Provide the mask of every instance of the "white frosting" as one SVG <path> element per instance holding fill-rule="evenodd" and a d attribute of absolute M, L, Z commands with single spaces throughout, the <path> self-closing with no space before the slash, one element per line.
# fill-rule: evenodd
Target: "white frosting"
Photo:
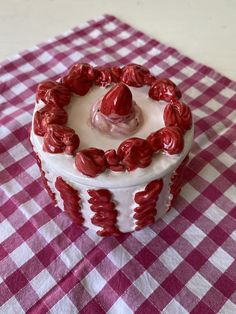
<path fill-rule="evenodd" d="M 157 214 L 156 218 L 163 216 L 166 212 L 170 197 L 169 190 L 170 179 L 174 171 L 189 152 L 193 138 L 193 128 L 185 134 L 183 151 L 178 155 L 169 155 L 161 153 L 157 153 L 153 157 L 151 165 L 143 169 L 139 169 L 129 172 L 116 172 L 107 170 L 94 178 L 87 177 L 79 172 L 74 165 L 74 157 L 70 157 L 64 154 L 51 154 L 43 151 L 42 146 L 43 138 L 36 135 L 31 130 L 31 141 L 36 152 L 38 153 L 42 163 L 42 167 L 45 172 L 51 188 L 56 195 L 56 199 L 59 207 L 63 210 L 63 201 L 54 184 L 57 176 L 60 176 L 73 187 L 79 191 L 81 202 L 81 211 L 85 221 L 84 225 L 95 230 L 100 230 L 101 228 L 92 224 L 90 218 L 95 215 L 91 210 L 88 201 L 89 197 L 87 189 L 106 188 L 112 193 L 112 200 L 116 205 L 116 209 L 118 213 L 117 221 L 117 225 L 121 232 L 126 232 L 134 230 L 135 226 L 135 222 L 133 218 L 134 212 L 134 208 L 138 206 L 134 201 L 134 196 L 136 192 L 143 191 L 148 183 L 155 179 L 163 179 L 164 184 L 157 203 Z M 79 149 L 91 147 L 96 147 L 105 150 L 114 148 L 117 149 L 123 139 L 114 139 L 102 134 L 95 129 L 90 127 L 88 123 L 89 115 L 91 107 L 108 90 L 96 87 L 85 96 L 81 97 L 77 96 L 72 97 L 72 100 L 67 109 L 69 116 L 68 126 L 72 127 L 76 131 L 80 138 L 81 142 Z M 163 117 L 164 108 L 166 104 L 163 102 L 157 102 L 147 97 L 147 88 L 131 88 L 134 101 L 137 102 L 143 111 L 144 123 L 133 136 L 138 137 L 145 138 L 152 132 L 156 131 L 164 126 Z M 40 101 L 35 107 L 35 111 L 40 109 L 43 105 Z"/>

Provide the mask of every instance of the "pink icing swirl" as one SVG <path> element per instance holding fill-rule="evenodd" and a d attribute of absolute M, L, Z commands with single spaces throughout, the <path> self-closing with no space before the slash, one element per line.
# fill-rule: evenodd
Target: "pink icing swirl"
<path fill-rule="evenodd" d="M 125 116 L 121 116 L 115 113 L 109 116 L 104 115 L 100 110 L 101 100 L 92 106 L 90 114 L 90 122 L 93 127 L 96 128 L 102 132 L 108 134 L 113 137 L 116 138 L 129 135 L 135 132 L 142 123 L 143 119 L 142 113 L 140 107 L 133 101 L 131 112 Z"/>

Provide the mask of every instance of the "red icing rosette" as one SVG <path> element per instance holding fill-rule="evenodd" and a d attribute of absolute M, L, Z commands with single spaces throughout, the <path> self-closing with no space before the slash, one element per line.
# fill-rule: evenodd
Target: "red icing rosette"
<path fill-rule="evenodd" d="M 171 155 L 176 154 L 178 154 L 182 152 L 184 145 L 184 141 L 183 134 L 181 129 L 177 127 L 166 127 L 161 130 L 162 134 L 162 140 L 163 146 L 162 150 L 167 153 Z"/>
<path fill-rule="evenodd" d="M 122 70 L 121 81 L 130 86 L 138 87 L 142 87 L 145 83 L 145 77 L 150 73 L 148 69 L 140 65 L 134 64 L 129 64 L 122 68 Z"/>
<path fill-rule="evenodd" d="M 52 81 L 44 81 L 38 85 L 36 93 L 36 101 L 42 100 L 45 104 L 50 106 L 61 107 L 61 108 L 69 104 L 70 102 L 71 97 L 71 93 L 69 89 L 64 85 L 60 83 Z"/>
<path fill-rule="evenodd" d="M 192 116 L 191 111 L 189 107 L 183 103 L 179 101 L 174 101 L 167 105 L 164 110 L 164 121 L 166 126 L 176 126 L 180 128 L 184 131 L 191 129 L 192 123 Z"/>
<path fill-rule="evenodd" d="M 163 187 L 163 181 L 162 179 L 160 180 L 155 180 L 150 182 L 145 188 L 145 190 L 136 193 L 134 199 L 135 201 L 139 206 L 133 209 L 135 213 L 133 217 L 136 219 L 136 223 L 135 221 L 136 226 L 135 230 L 139 230 L 145 226 L 154 223 L 157 210 L 156 207 L 156 203 L 159 197 L 159 195 Z"/>
<path fill-rule="evenodd" d="M 156 200 L 158 196 L 158 192 L 159 194 L 163 187 L 163 180 L 155 180 L 153 181 L 152 181 L 146 186 L 144 191 L 138 192 L 135 195 L 134 199 L 137 204 L 142 205 Z"/>
<path fill-rule="evenodd" d="M 115 150 L 114 149 L 110 149 L 105 152 L 105 157 L 107 162 L 108 168 L 114 171 L 122 171 L 124 170 L 124 166 L 121 162 L 121 161 L 118 156 Z"/>
<path fill-rule="evenodd" d="M 91 177 L 95 177 L 106 169 L 106 161 L 104 153 L 104 151 L 100 149 L 94 148 L 90 148 L 82 150 L 76 154 L 75 163 L 76 168 L 83 174 Z"/>
<path fill-rule="evenodd" d="M 161 150 L 171 155 L 176 154 L 180 154 L 183 149 L 184 145 L 184 141 L 183 134 L 181 129 L 177 127 L 165 127 L 163 128 L 150 134 L 147 139 L 148 142 L 154 151 Z"/>
<path fill-rule="evenodd" d="M 52 107 L 48 105 L 35 112 L 34 119 L 33 128 L 34 126 L 34 133 L 39 136 L 43 136 L 45 134 L 47 126 L 50 124 L 56 124 L 65 125 L 67 121 L 68 117 L 68 116 L 67 112 L 63 109 L 59 107 Z"/>
<path fill-rule="evenodd" d="M 149 97 L 155 100 L 160 101 L 158 100 L 163 100 L 168 102 L 174 99 L 180 99 L 181 97 L 181 93 L 179 89 L 177 87 L 171 80 L 167 79 L 156 79 L 153 83 L 149 90 Z"/>
<path fill-rule="evenodd" d="M 122 142 L 118 148 L 118 152 L 117 153 L 118 157 L 129 172 L 130 171 L 134 170 L 137 168 L 144 168 L 148 166 L 151 162 L 152 160 L 153 150 L 150 145 L 146 140 L 139 138 L 131 138 Z"/>
<path fill-rule="evenodd" d="M 79 147 L 80 141 L 79 137 L 78 136 L 73 129 L 69 128 L 70 127 L 63 126 L 56 124 L 51 124 L 47 126 L 46 132 L 44 135 L 43 150 L 47 152 L 57 154 L 55 153 L 60 153 L 64 152 L 69 155 L 73 155 L 78 147 Z"/>
<path fill-rule="evenodd" d="M 93 67 L 86 63 L 79 63 L 72 66 L 72 67 L 69 71 L 69 72 L 66 76 L 62 77 L 61 81 L 73 92 L 81 96 L 84 96 L 89 90 L 92 86 L 95 78 L 95 72 Z"/>
<path fill-rule="evenodd" d="M 113 83 L 119 82 L 121 73 L 121 69 L 118 67 L 108 67 L 103 66 L 99 67 L 96 67 L 94 68 L 96 80 L 95 78 L 95 84 L 101 86 L 105 86 L 110 84 Z"/>

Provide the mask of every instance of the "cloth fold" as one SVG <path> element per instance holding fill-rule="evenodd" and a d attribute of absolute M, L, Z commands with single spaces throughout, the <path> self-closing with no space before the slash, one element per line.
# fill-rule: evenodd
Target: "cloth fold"
<path fill-rule="evenodd" d="M 236 178 L 236 146 L 236 83 L 223 76 L 207 66 L 197 63 L 174 49 L 165 45 L 124 23 L 113 16 L 104 15 L 9 59 L 1 63 L 0 68 L 0 230 L 0 313 L 7 313 L 135 313 L 236 313 L 236 252 L 235 248 L 236 232 L 235 186 Z M 75 226 L 66 215 L 52 205 L 40 179 L 40 173 L 33 157 L 29 138 L 36 87 L 44 79 L 56 79 L 77 61 L 100 65 L 107 64 L 120 66 L 131 62 L 147 66 L 153 74 L 173 80 L 183 92 L 183 99 L 191 107 L 195 122 L 195 139 L 185 177 L 185 184 L 174 208 L 161 220 L 144 230 L 114 238 L 100 238 L 92 231 Z"/>

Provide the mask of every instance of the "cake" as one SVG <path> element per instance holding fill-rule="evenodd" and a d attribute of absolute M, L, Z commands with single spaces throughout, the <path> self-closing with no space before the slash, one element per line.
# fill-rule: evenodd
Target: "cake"
<path fill-rule="evenodd" d="M 94 67 L 85 63 L 77 63 L 62 77 L 56 81 L 44 81 L 38 85 L 30 138 L 45 185 L 54 205 L 65 211 L 77 225 L 81 225 L 94 230 L 101 236 L 117 235 L 141 229 L 148 225 L 152 224 L 170 210 L 181 188 L 183 172 L 187 161 L 193 138 L 193 127 L 191 110 L 181 99 L 181 91 L 170 79 L 154 77 L 145 66 L 131 64 L 121 67 Z"/>

